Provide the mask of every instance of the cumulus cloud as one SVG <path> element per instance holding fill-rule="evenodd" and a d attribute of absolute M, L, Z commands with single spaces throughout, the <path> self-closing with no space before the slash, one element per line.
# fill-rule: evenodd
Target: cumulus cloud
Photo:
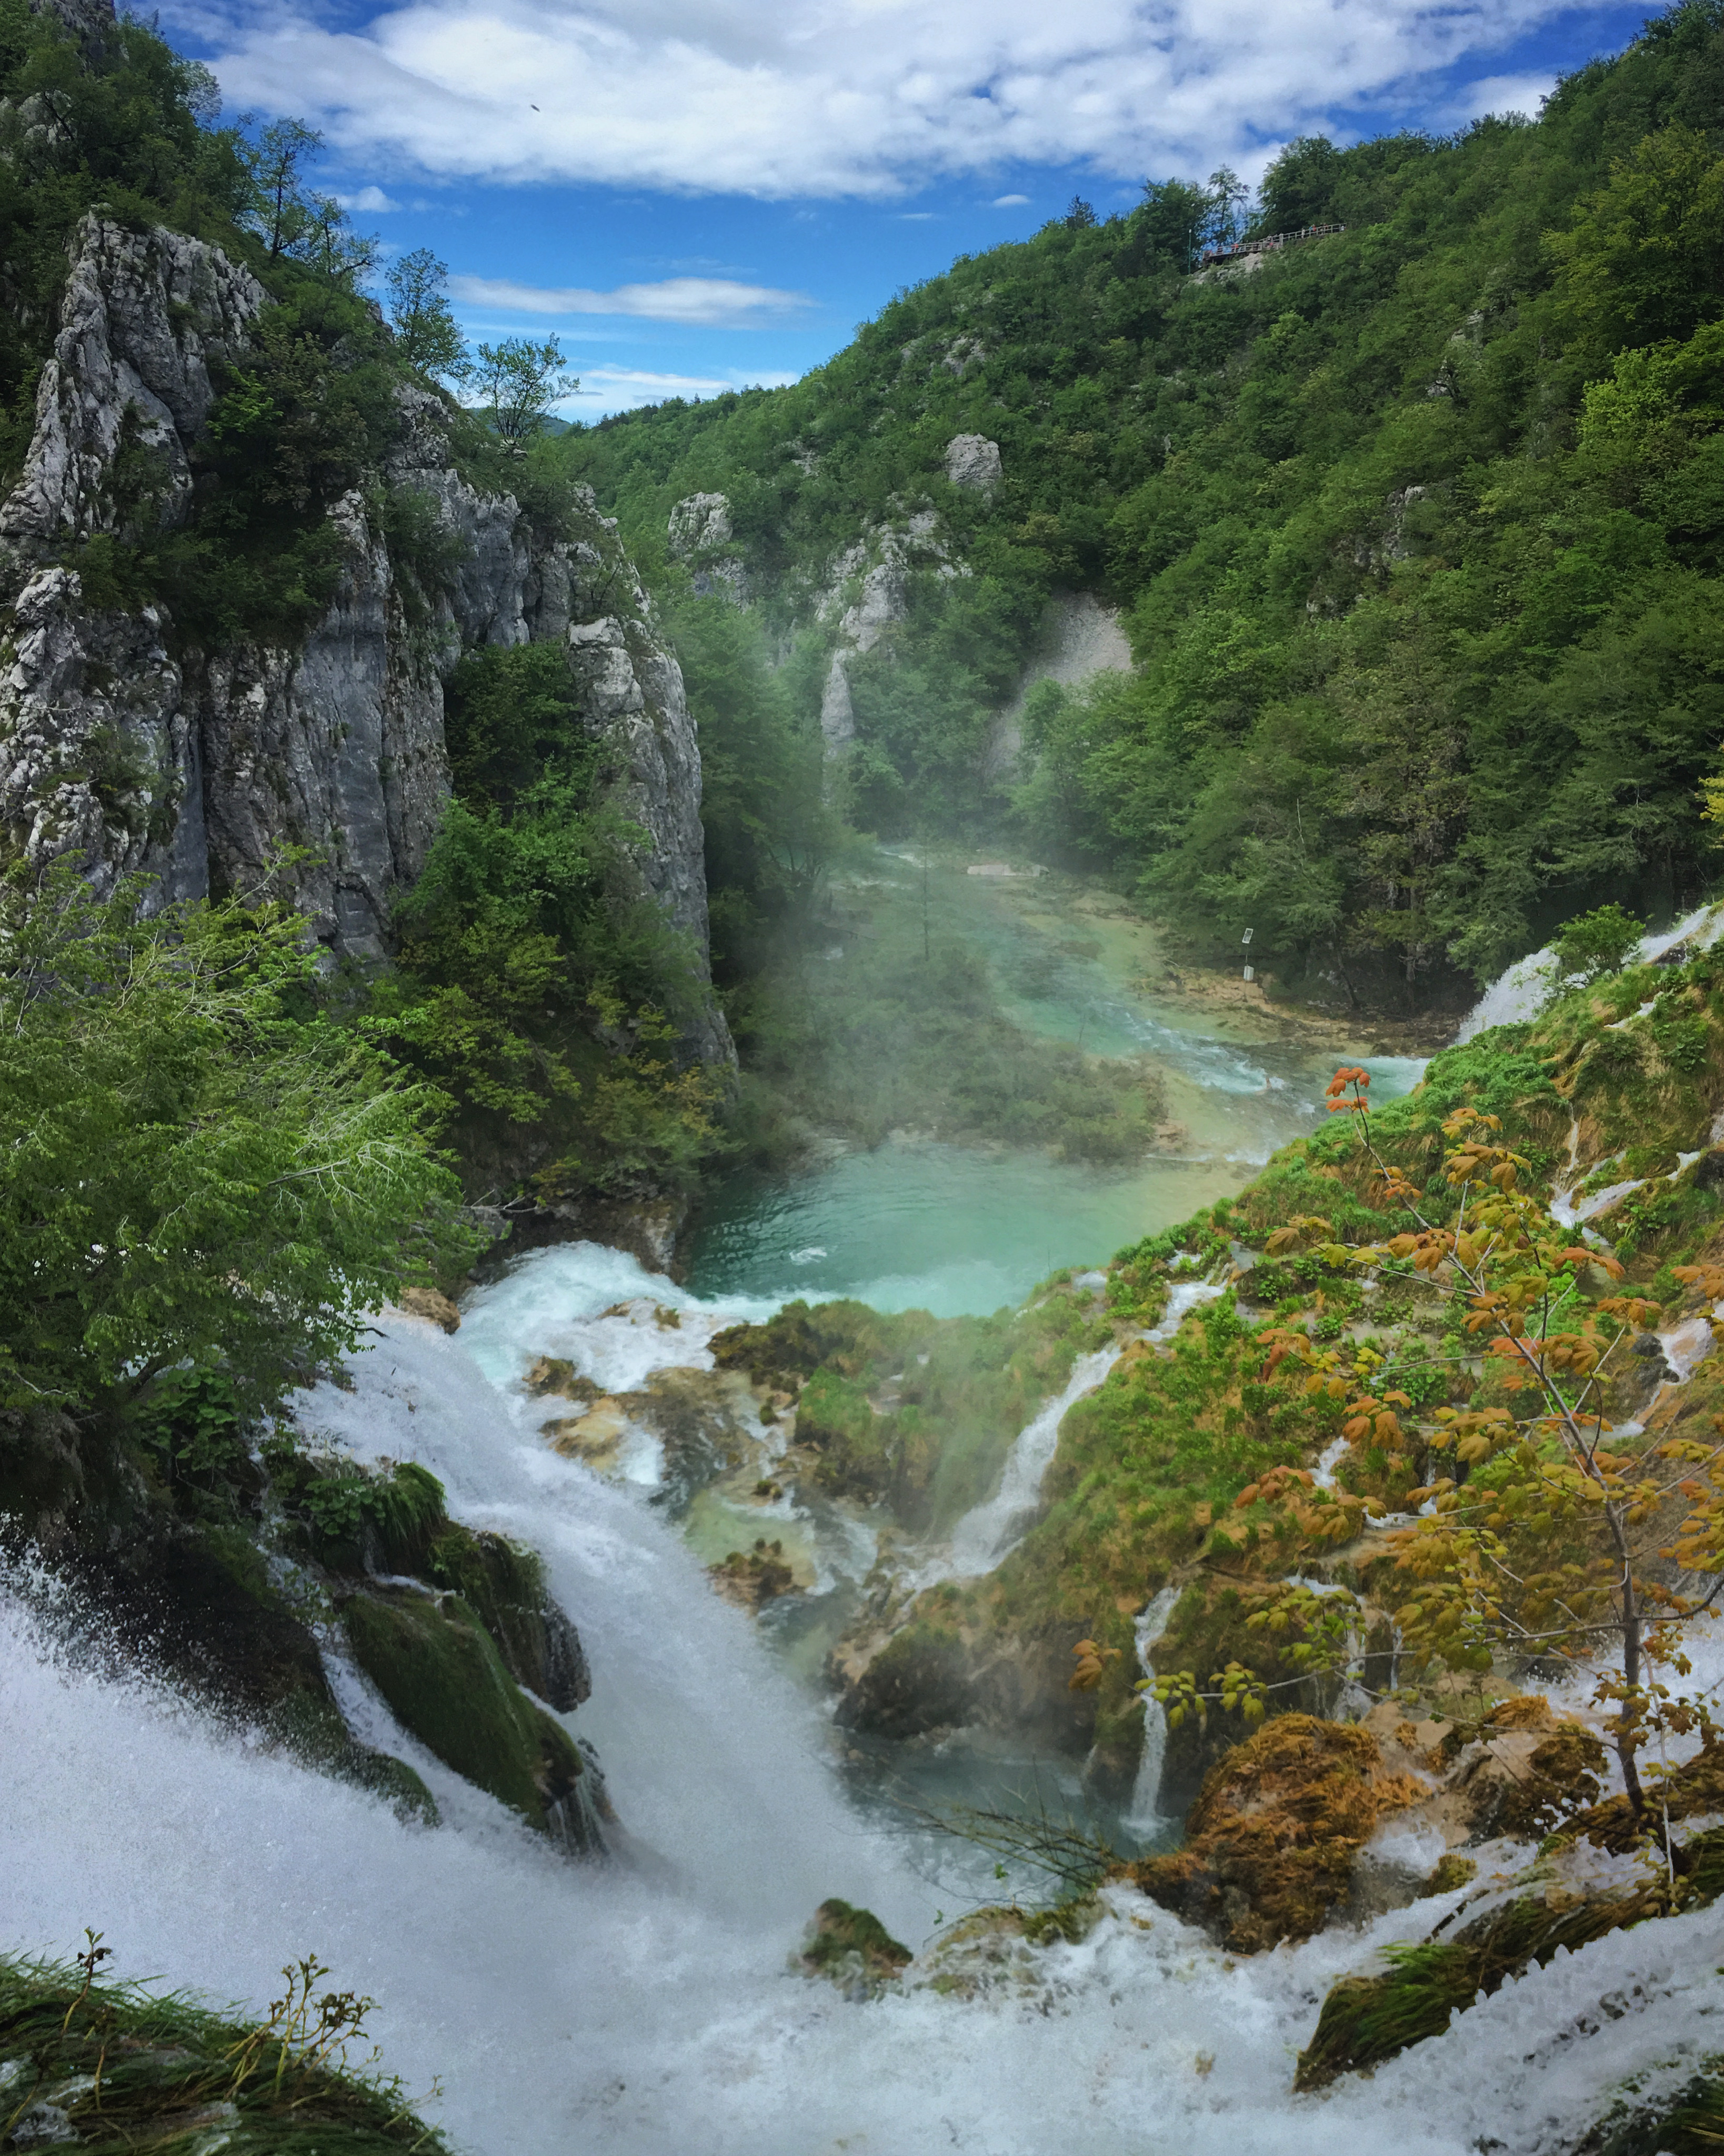
<path fill-rule="evenodd" d="M 1122 178 L 1156 171 L 1203 170 L 1223 155 L 1249 167 L 1264 142 L 1340 119 L 1363 100 L 1409 92 L 1432 71 L 1505 50 L 1536 23 L 1573 8 L 1559 0 L 1081 0 L 1056 11 L 1033 0 L 787 0 L 768 8 L 754 0 L 398 0 L 357 29 L 338 29 L 312 0 L 177 0 L 206 38 L 218 20 L 217 72 L 232 104 L 310 116 L 343 151 L 439 174 L 505 181 L 560 180 L 770 197 L 889 195 L 938 177 L 993 170 L 1006 162 L 1081 163 Z"/>
<path fill-rule="evenodd" d="M 546 288 L 508 280 L 461 275 L 450 279 L 451 298 L 464 307 L 557 316 L 597 315 L 629 316 L 705 326 L 744 326 L 765 320 L 775 320 L 813 303 L 804 294 L 722 279 L 685 276 L 598 290 L 582 288 Z"/>
<path fill-rule="evenodd" d="M 387 195 L 382 188 L 373 184 L 364 187 L 355 193 L 338 193 L 335 198 L 343 208 L 352 213 L 381 213 L 399 210 L 401 205 Z"/>
<path fill-rule="evenodd" d="M 747 387 L 773 388 L 786 386 L 800 377 L 794 372 L 775 371 L 752 375 L 699 376 L 623 367 L 599 367 L 582 371 L 580 392 L 561 408 L 572 416 L 580 415 L 582 407 L 595 403 L 607 411 L 632 408 L 676 398 L 695 401 Z"/>
<path fill-rule="evenodd" d="M 1451 101 L 1448 111 L 1457 122 L 1488 115 L 1518 113 L 1536 118 L 1542 101 L 1555 90 L 1557 80 L 1555 74 L 1548 71 L 1537 74 L 1489 76 L 1468 84 Z"/>

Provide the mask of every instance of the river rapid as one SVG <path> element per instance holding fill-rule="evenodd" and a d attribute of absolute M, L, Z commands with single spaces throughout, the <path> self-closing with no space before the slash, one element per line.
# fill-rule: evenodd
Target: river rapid
<path fill-rule="evenodd" d="M 113 1970 L 259 2007 L 288 1958 L 315 1951 L 346 1984 L 373 1994 L 384 2057 L 417 2095 L 442 2082 L 427 2112 L 475 2155 L 807 2156 L 843 2150 L 910 2156 L 945 2148 L 1010 2156 L 1327 2156 L 1338 2146 L 1405 2156 L 1460 2156 L 1481 2146 L 1557 2156 L 1628 2072 L 1669 2087 L 1716 2038 L 1713 1970 L 1724 1958 L 1724 1909 L 1644 1924 L 1530 1974 L 1460 2018 L 1449 2034 L 1321 2097 L 1291 2097 L 1290 2070 L 1331 1979 L 1408 1930 L 1405 1912 L 1239 1963 L 1133 1893 L 1117 1896 L 1085 1941 L 979 1964 L 948 1950 L 920 1974 L 959 1979 L 951 1995 L 923 1984 L 859 2005 L 787 1966 L 814 1904 L 832 1893 L 871 1907 L 913 1948 L 929 1942 L 939 1895 L 900 1846 L 851 1806 L 826 1763 L 820 1717 L 740 1613 L 715 1599 L 675 1531 L 632 1493 L 550 1453 L 459 1337 L 392 1318 L 350 1368 L 351 1389 L 321 1386 L 300 1409 L 303 1425 L 367 1457 L 418 1458 L 443 1479 L 461 1517 L 533 1541 L 587 1640 L 596 1686 L 577 1722 L 599 1744 L 626 1834 L 614 1863 L 574 1867 L 418 1750 L 373 1701 L 371 1730 L 418 1765 L 446 1809 L 440 1829 L 406 1828 L 380 1804 L 300 1767 L 70 1645 L 14 1578 L 0 1596 L 0 1723 L 8 1794 L 0 1820 L 0 1948 L 69 1952 L 90 1924 L 117 1952 Z M 1609 2045 L 1582 2040 L 1608 2020 Z"/>
<path fill-rule="evenodd" d="M 1408 1930 L 1404 1913 L 1238 1964 L 1135 1894 L 1115 1897 L 1085 1941 L 983 1963 L 941 1947 L 902 1990 L 859 2005 L 788 1965 L 815 1905 L 833 1894 L 869 1907 L 918 1951 L 982 1888 L 848 1786 L 795 1642 L 716 1599 L 684 1530 L 653 1502 L 659 1463 L 642 1445 L 608 1480 L 546 1448 L 521 1375 L 538 1353 L 568 1354 L 605 1388 L 624 1389 L 739 1317 L 763 1317 L 792 1293 L 855 1293 L 886 1307 L 991 1310 L 1057 1265 L 1090 1262 L 1239 1184 L 1274 1145 L 1311 1124 L 1334 1058 L 1286 1042 L 1251 1013 L 1205 1028 L 1183 1007 L 1134 989 L 1137 931 L 1100 921 L 1026 1009 L 1036 1024 L 1166 1060 L 1191 1153 L 1116 1177 L 909 1141 L 830 1158 L 792 1183 L 735 1185 L 712 1214 L 683 1287 L 590 1244 L 536 1252 L 471 1298 L 459 1335 L 390 1316 L 336 1384 L 300 1396 L 300 1428 L 365 1460 L 418 1460 L 443 1480 L 457 1516 L 533 1544 L 583 1635 L 595 1685 L 574 1726 L 598 1748 L 623 1828 L 611 1864 L 573 1867 L 413 1743 L 359 1680 L 343 1701 L 363 1733 L 412 1761 L 440 1799 L 444 1825 L 418 1829 L 131 1675 L 58 1614 L 50 1588 L 18 1571 L 0 1580 L 0 1729 L 8 1779 L 0 1821 L 0 1948 L 68 1953 L 93 1925 L 116 1951 L 115 1971 L 259 2006 L 288 1958 L 315 1951 L 342 1984 L 373 1994 L 385 2058 L 449 2133 L 475 2156 L 567 2156 L 571 2150 L 690 2156 L 912 2155 L 947 2148 L 989 2156 L 1316 2156 L 1340 2146 L 1410 2156 L 1565 2150 L 1625 2074 L 1680 2079 L 1711 2030 L 1710 1971 L 1724 1959 L 1724 1908 L 1639 1926 L 1509 1984 L 1436 2040 L 1318 2097 L 1290 2096 L 1291 2067 L 1331 1979 Z M 951 890 L 1005 952 L 1063 927 L 999 886 Z M 1017 1529 L 1016 1501 L 1006 1488 L 952 1537 L 971 1563 L 995 1560 Z M 834 1518 L 818 1553 L 832 1588 L 870 1553 Z M 1050 1432 L 1031 1428 L 1013 1460 L 1033 1484 Z M 1609 1999 L 1609 2047 L 1580 2041 Z M 1385 1091 L 1414 1073 L 1385 1064 Z"/>

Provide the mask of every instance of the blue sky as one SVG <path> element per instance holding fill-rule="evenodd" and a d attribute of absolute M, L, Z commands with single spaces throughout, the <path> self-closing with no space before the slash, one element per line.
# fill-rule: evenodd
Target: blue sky
<path fill-rule="evenodd" d="M 1650 11 L 1645 5 L 1549 6 L 1538 0 L 167 0 L 163 32 L 216 69 L 231 110 L 305 117 L 328 138 L 320 179 L 391 252 L 428 245 L 450 265 L 457 312 L 472 337 L 556 333 L 583 388 L 564 411 L 577 418 L 735 384 L 786 382 L 828 357 L 899 287 L 942 270 L 955 256 L 1030 233 L 1080 192 L 1104 213 L 1130 203 L 1146 173 L 1203 177 L 1224 160 L 1254 180 L 1280 143 L 1303 131 L 1350 141 L 1408 124 L 1445 131 L 1485 110 L 1533 110 L 1557 74 L 1627 43 Z"/>

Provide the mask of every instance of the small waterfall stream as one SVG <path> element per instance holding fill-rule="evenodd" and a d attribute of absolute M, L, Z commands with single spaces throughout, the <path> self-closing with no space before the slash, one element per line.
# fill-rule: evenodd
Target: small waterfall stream
<path fill-rule="evenodd" d="M 949 1557 L 917 1576 L 923 1586 L 942 1578 L 978 1576 L 996 1568 L 1022 1539 L 1039 1510 L 1041 1484 L 1056 1452 L 1060 1425 L 1075 1402 L 1099 1386 L 1120 1358 L 1121 1349 L 1111 1346 L 1078 1358 L 1065 1386 L 1023 1428 L 1008 1454 L 997 1492 L 958 1520 L 952 1534 Z M 1172 1288 L 1164 1316 L 1142 1337 L 1160 1346 L 1171 1339 L 1190 1310 L 1223 1294 L 1224 1287 L 1209 1282 L 1183 1282 Z"/>
<path fill-rule="evenodd" d="M 1125 1824 L 1144 1836 L 1153 1835 L 1168 1824 L 1158 1806 L 1168 1732 L 1165 1707 L 1147 1691 L 1143 1697 L 1144 1740 L 1131 1797 L 1125 1817 Z M 1149 1651 L 1162 1635 L 1183 1589 L 1169 1585 L 1158 1592 L 1135 1622 L 1134 1635 L 1137 1661 L 1145 1678 L 1154 1678 Z"/>
<path fill-rule="evenodd" d="M 994 1496 L 962 1517 L 953 1529 L 949 1563 L 944 1568 L 945 1577 L 976 1576 L 994 1569 L 1015 1545 L 1035 1517 L 1043 1479 L 1056 1450 L 1059 1426 L 1075 1402 L 1100 1385 L 1119 1358 L 1119 1348 L 1110 1347 L 1079 1358 L 1064 1389 L 1044 1406 L 1018 1435 L 1006 1460 L 999 1488 Z"/>

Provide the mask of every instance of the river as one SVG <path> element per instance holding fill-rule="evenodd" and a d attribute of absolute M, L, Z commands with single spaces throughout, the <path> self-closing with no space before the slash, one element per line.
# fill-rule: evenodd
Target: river
<path fill-rule="evenodd" d="M 1421 1060 L 1369 1054 L 1369 1040 L 1324 1027 L 1321 1044 L 1265 1004 L 1209 1005 L 1169 988 L 1156 932 L 1117 900 L 1076 878 L 969 871 L 1005 865 L 933 854 L 903 850 L 878 854 L 865 875 L 875 905 L 929 921 L 933 936 L 958 940 L 984 956 L 1001 1006 L 1025 1029 L 1104 1056 L 1152 1058 L 1165 1076 L 1168 1120 L 1181 1134 L 1144 1160 L 1123 1168 L 1088 1167 L 1035 1152 L 940 1143 L 901 1134 L 872 1149 L 839 1147 L 793 1176 L 736 1175 L 706 1206 L 691 1253 L 688 1286 L 701 1297 L 854 1296 L 883 1310 L 925 1308 L 945 1317 L 1014 1304 L 1056 1266 L 1094 1264 L 1241 1187 L 1277 1147 L 1322 1121 L 1322 1091 L 1338 1061 L 1363 1062 L 1373 1071 L 1376 1098 L 1392 1097 L 1417 1082 Z"/>
<path fill-rule="evenodd" d="M 1323 1121 L 1322 1091 L 1337 1061 L 1366 1060 L 1382 1097 L 1415 1083 L 1421 1062 L 1367 1055 L 1366 1042 L 1337 1035 L 1318 1045 L 1269 1006 L 1215 1006 L 1169 991 L 1154 932 L 1113 897 L 1076 879 L 1015 873 L 974 875 L 962 856 L 880 851 L 857 877 L 875 932 L 904 921 L 983 954 L 998 1002 L 1026 1029 L 1108 1057 L 1151 1058 L 1162 1076 L 1173 1140 L 1147 1159 L 1111 1169 L 1066 1162 L 1044 1152 L 951 1143 L 900 1134 L 875 1147 L 834 1145 L 793 1174 L 735 1176 L 706 1209 L 683 1284 L 649 1275 L 623 1255 L 584 1244 L 533 1254 L 469 1298 L 464 1338 L 489 1378 L 518 1403 L 521 1377 L 541 1354 L 562 1357 L 610 1393 L 638 1389 L 655 1370 L 709 1363 L 705 1343 L 723 1325 L 767 1317 L 790 1297 L 854 1296 L 880 1310 L 983 1314 L 1020 1301 L 1056 1267 L 1092 1265 L 1240 1187 L 1278 1145 Z M 755 1427 L 748 1462 L 687 1505 L 667 1486 L 663 1447 L 644 1430 L 624 1441 L 612 1469 L 647 1502 L 675 1502 L 690 1547 L 709 1564 L 767 1534 L 808 1580 L 809 1590 L 771 1606 L 760 1630 L 782 1662 L 818 1697 L 827 1652 L 844 1630 L 882 1551 L 921 1580 L 988 1569 L 1005 1551 L 986 1501 L 945 1548 L 906 1551 L 886 1512 L 803 1488 L 762 1509 L 752 1486 L 773 1464 L 767 1433 Z M 899 1835 L 950 1906 L 1048 1891 L 1044 1876 L 911 1825 L 906 1806 L 942 1814 L 960 1804 L 1080 1819 L 1125 1851 L 1162 1845 L 1174 1831 L 1147 1802 L 1111 1802 L 1085 1789 L 1080 1761 L 1031 1755 L 1008 1743 L 965 1736 L 901 1745 L 851 1738 L 831 1749 L 860 1810 Z M 1112 1356 L 1089 1356 L 1070 1388 L 1023 1434 L 1004 1471 L 1031 1511 L 1064 1404 L 1102 1378 Z"/>
<path fill-rule="evenodd" d="M 680 1288 L 593 1245 L 536 1252 L 472 1297 L 459 1334 L 388 1317 L 345 1376 L 300 1397 L 300 1426 L 368 1459 L 418 1459 L 443 1480 L 459 1517 L 532 1543 L 584 1635 L 596 1681 L 577 1726 L 598 1746 L 626 1831 L 611 1866 L 574 1867 L 413 1743 L 372 1697 L 367 1727 L 418 1766 L 445 1807 L 442 1828 L 416 1828 L 97 1656 L 79 1655 L 28 1577 L 0 1577 L 0 1731 L 8 1774 L 0 1823 L 0 1948 L 69 1953 L 93 1924 L 116 1952 L 114 1972 L 260 2005 L 289 1958 L 315 1951 L 343 1984 L 372 1994 L 384 2057 L 440 2124 L 471 2155 L 916 2156 L 939 2148 L 998 2156 L 1318 2156 L 1342 2145 L 1419 2156 L 1565 2150 L 1627 2074 L 1659 2074 L 1709 2036 L 1707 1972 L 1724 1958 L 1724 1912 L 1647 1922 L 1509 1984 L 1434 2041 L 1316 2099 L 1289 2097 L 1290 2065 L 1331 1979 L 1408 1930 L 1404 1912 L 1239 1964 L 1127 1892 L 1080 1945 L 940 1950 L 906 1991 L 856 2005 L 788 1965 L 814 1904 L 834 1893 L 867 1905 L 918 1950 L 969 1891 L 834 1774 L 829 1727 L 788 1639 L 716 1598 L 680 1525 L 656 1504 L 649 1446 L 608 1480 L 547 1449 L 519 1378 L 530 1357 L 572 1353 L 607 1386 L 631 1384 L 736 1316 L 765 1314 L 788 1291 L 851 1292 L 949 1312 L 993 1308 L 1055 1265 L 1088 1262 L 1239 1183 L 1272 1143 L 1313 1122 L 1326 1063 L 1247 1013 L 1220 1027 L 1134 988 L 1134 932 L 1116 922 L 1026 1004 L 1034 1024 L 1155 1050 L 1172 1068 L 1193 1155 L 1116 1177 L 906 1142 L 833 1157 L 791 1183 L 735 1185 L 708 1220 L 690 1280 Z M 971 890 L 952 875 L 950 900 L 1007 954 L 1086 911 L 1084 895 Z M 975 1763 L 955 1760 L 954 1790 L 974 1797 Z M 1609 2044 L 1572 2041 L 1601 2021 L 1609 1999 Z M 834 1578 L 848 1528 L 828 1522 Z"/>

